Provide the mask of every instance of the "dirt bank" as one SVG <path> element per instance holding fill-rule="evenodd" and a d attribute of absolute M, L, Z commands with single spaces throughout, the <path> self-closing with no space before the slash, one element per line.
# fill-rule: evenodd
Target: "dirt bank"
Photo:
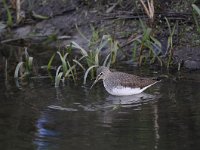
<path fill-rule="evenodd" d="M 6 44 L 22 46 L 46 46 L 54 48 L 63 47 L 67 45 L 72 41 L 74 41 L 86 49 L 88 49 L 88 42 L 86 39 L 90 40 L 94 32 L 98 32 L 99 36 L 106 34 L 109 34 L 117 40 L 118 40 L 122 51 L 126 53 L 131 53 L 134 46 L 133 44 L 124 45 L 135 35 L 142 34 L 142 30 L 141 25 L 138 20 L 139 18 L 146 22 L 148 21 L 147 17 L 140 4 L 139 1 L 113 1 L 111 0 L 107 1 L 103 0 L 99 1 L 87 0 L 88 1 L 74 0 L 59 0 L 61 1 L 52 0 L 48 1 L 36 0 L 24 1 L 21 5 L 21 12 L 23 15 L 20 22 L 17 25 L 15 16 L 16 8 L 10 3 L 8 3 L 13 19 L 13 26 L 9 28 L 6 24 L 7 19 L 6 10 L 2 2 L 0 6 L 2 11 L 0 12 L 2 19 L 0 22 L 0 39 L 2 44 Z M 186 68 L 193 69 L 200 69 L 200 57 L 199 53 L 200 45 L 200 34 L 196 31 L 196 26 L 193 20 L 191 3 L 189 0 L 179 1 L 178 0 L 174 1 L 169 0 L 167 1 L 155 1 L 156 17 L 154 34 L 160 40 L 164 47 L 164 43 L 166 43 L 169 35 L 167 26 L 164 17 L 167 17 L 172 25 L 178 24 L 173 38 L 174 46 L 174 53 L 178 61 L 183 63 Z M 121 59 L 128 57 L 119 57 Z M 123 55 L 124 53 L 119 54 Z"/>

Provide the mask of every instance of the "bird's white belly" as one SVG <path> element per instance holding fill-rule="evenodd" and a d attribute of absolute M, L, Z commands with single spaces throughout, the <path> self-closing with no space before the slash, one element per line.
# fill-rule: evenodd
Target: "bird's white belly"
<path fill-rule="evenodd" d="M 108 93 L 112 94 L 110 95 L 115 95 L 119 96 L 128 95 L 138 94 L 142 92 L 142 89 L 138 88 L 133 88 L 127 87 L 117 86 L 117 87 L 110 89 L 105 87 Z"/>
<path fill-rule="evenodd" d="M 108 88 L 108 87 L 104 85 L 104 86 L 106 89 L 106 91 L 112 95 L 121 96 L 132 95 L 141 93 L 149 87 L 155 84 L 156 83 L 158 82 L 156 82 L 143 88 L 138 88 L 140 87 L 136 88 L 126 87 L 121 86 L 117 86 L 113 88 Z"/>

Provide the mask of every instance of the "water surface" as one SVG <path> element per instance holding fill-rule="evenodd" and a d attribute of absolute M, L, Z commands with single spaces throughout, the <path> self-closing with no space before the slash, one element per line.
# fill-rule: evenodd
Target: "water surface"
<path fill-rule="evenodd" d="M 101 83 L 97 84 L 92 90 L 89 90 L 89 83 L 85 87 L 80 83 L 76 84 L 70 83 L 62 87 L 56 89 L 48 79 L 35 79 L 26 84 L 22 85 L 21 89 L 17 88 L 13 81 L 6 81 L 1 78 L 0 87 L 0 149 L 5 150 L 25 150 L 29 149 L 48 150 L 123 150 L 151 150 L 149 149 L 167 150 L 171 149 L 176 150 L 192 150 L 199 149 L 200 145 L 200 83 L 195 80 L 188 80 L 174 81 L 169 79 L 154 86 L 144 93 L 138 95 L 126 97 L 118 97 L 109 95 L 104 89 Z"/>

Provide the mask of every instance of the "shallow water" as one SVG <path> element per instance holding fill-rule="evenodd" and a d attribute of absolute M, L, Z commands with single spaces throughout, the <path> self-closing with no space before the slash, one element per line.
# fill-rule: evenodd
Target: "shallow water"
<path fill-rule="evenodd" d="M 36 79 L 31 81 L 27 84 L 23 84 L 22 88 L 18 89 L 12 80 L 7 82 L 1 79 L 0 86 L 0 149 L 7 150 L 25 150 L 29 149 L 48 150 L 64 150 L 68 149 L 79 150 L 130 150 L 148 150 L 152 149 L 165 150 L 173 149 L 174 150 L 192 150 L 199 149 L 200 145 L 200 95 L 199 91 L 200 83 L 197 81 L 174 81 L 170 80 L 164 81 L 152 87 L 144 93 L 137 95 L 125 97 L 118 97 L 109 95 L 104 89 L 101 83 L 97 84 L 92 90 L 89 90 L 89 85 L 85 87 L 80 83 L 78 84 L 69 83 L 65 86 L 56 89 L 48 79 Z"/>

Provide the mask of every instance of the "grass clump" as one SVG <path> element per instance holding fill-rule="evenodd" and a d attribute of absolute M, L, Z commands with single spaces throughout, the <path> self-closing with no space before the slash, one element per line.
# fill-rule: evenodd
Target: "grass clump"
<path fill-rule="evenodd" d="M 141 38 L 137 38 L 134 42 L 133 53 L 133 60 L 137 60 L 139 65 L 150 63 L 151 64 L 158 62 L 161 67 L 166 66 L 169 70 L 169 68 L 173 63 L 173 49 L 174 51 L 173 39 L 176 27 L 176 23 L 172 28 L 167 18 L 165 18 L 169 32 L 169 34 L 167 42 L 166 52 L 163 51 L 163 48 L 161 42 L 155 37 L 153 33 L 153 29 L 147 26 L 140 20 L 140 22 L 142 29 L 143 32 Z"/>
<path fill-rule="evenodd" d="M 83 56 L 78 59 L 69 57 L 70 53 L 68 51 L 72 51 L 68 49 L 71 49 L 71 46 L 67 48 L 67 52 L 61 51 L 63 52 L 59 51 L 58 50 L 56 54 L 53 54 L 48 63 L 47 69 L 50 73 L 51 68 L 53 68 L 52 65 L 54 59 L 57 53 L 57 56 L 59 56 L 61 63 L 57 68 L 56 70 L 55 81 L 54 83 L 55 87 L 59 87 L 61 80 L 64 84 L 66 78 L 72 78 L 74 82 L 77 80 L 77 66 L 78 66 L 84 70 L 85 70 L 84 66 L 81 64 L 81 60 L 86 56 Z"/>
<path fill-rule="evenodd" d="M 82 55 L 84 58 L 86 66 L 85 68 L 88 68 L 85 73 L 84 76 L 84 82 L 83 82 L 85 85 L 89 72 L 91 76 L 91 78 L 94 78 L 95 71 L 94 67 L 95 68 L 101 65 L 106 66 L 110 66 L 110 65 L 115 63 L 116 62 L 117 52 L 119 50 L 118 41 L 114 40 L 110 35 L 103 35 L 99 43 L 98 39 L 95 44 L 93 41 L 92 45 L 88 46 L 91 48 L 88 50 L 86 50 L 79 45 L 75 42 L 73 40 L 72 45 L 72 47 L 80 50 Z M 101 51 L 105 49 L 108 49 L 108 53 L 104 60 L 104 58 L 102 58 Z"/>
<path fill-rule="evenodd" d="M 154 63 L 156 59 L 159 60 L 161 67 L 163 64 L 161 58 L 160 59 L 159 55 L 161 52 L 161 43 L 156 38 L 152 36 L 152 28 L 148 27 L 140 20 L 141 28 L 142 26 L 143 36 L 142 34 L 141 38 L 137 38 L 134 43 L 133 54 L 133 59 L 138 61 L 139 65 L 146 64 L 147 62 Z M 139 54 L 137 55 L 136 56 L 138 50 Z"/>

